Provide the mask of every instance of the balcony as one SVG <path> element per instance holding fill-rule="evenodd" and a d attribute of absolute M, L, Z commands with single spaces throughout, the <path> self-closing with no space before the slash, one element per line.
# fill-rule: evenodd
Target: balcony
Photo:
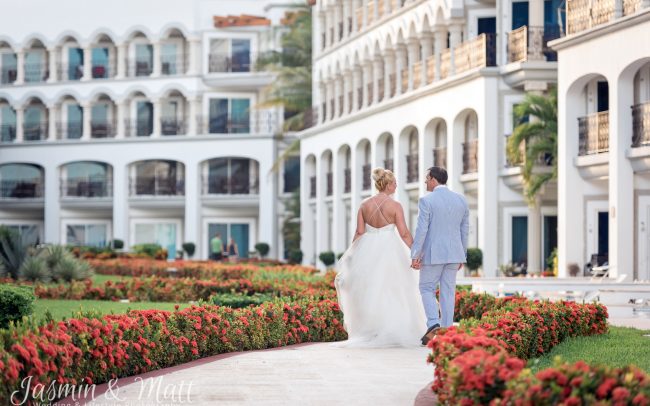
<path fill-rule="evenodd" d="M 650 102 L 643 103 L 632 106 L 633 125 L 632 142 L 632 147 L 650 146 Z"/>
<path fill-rule="evenodd" d="M 555 39 L 559 38 L 561 34 L 559 28 L 553 26 L 543 27 L 533 27 L 523 26 L 508 33 L 508 63 L 525 62 L 530 60 L 551 61 L 557 61 L 557 53 L 548 47 L 548 42 Z"/>
<path fill-rule="evenodd" d="M 362 166 L 362 190 L 365 191 L 369 191 L 371 188 L 371 164 L 366 164 Z"/>
<path fill-rule="evenodd" d="M 97 177 L 95 178 L 82 177 L 78 178 L 61 178 L 60 182 L 61 188 L 61 198 L 83 198 L 87 199 L 112 197 L 112 180 L 107 177 Z"/>
<path fill-rule="evenodd" d="M 24 141 L 37 141 L 46 140 L 48 135 L 48 122 L 36 123 L 38 124 L 24 123 L 23 126 L 23 131 Z"/>
<path fill-rule="evenodd" d="M 426 63 L 426 76 L 427 84 L 433 83 L 435 79 L 435 56 L 432 55 L 427 58 Z"/>
<path fill-rule="evenodd" d="M 609 116 L 608 111 L 595 113 L 584 117 L 578 118 L 579 132 L 579 156 L 598 154 L 608 152 L 609 146 Z"/>
<path fill-rule="evenodd" d="M 407 183 L 413 183 L 418 181 L 418 166 L 419 168 L 418 159 L 418 154 L 411 154 L 406 156 L 407 170 Z"/>
<path fill-rule="evenodd" d="M 153 123 L 148 120 L 139 120 L 133 121 L 128 119 L 124 121 L 125 131 L 125 137 L 148 137 L 152 135 L 153 131 Z"/>
<path fill-rule="evenodd" d="M 92 79 L 104 79 L 111 78 L 115 76 L 115 70 L 112 66 L 105 64 L 93 64 L 91 69 Z"/>
<path fill-rule="evenodd" d="M 393 171 L 394 166 L 393 164 L 393 160 L 392 158 L 388 158 L 384 160 L 384 169 L 386 169 L 392 171 Z"/>
<path fill-rule="evenodd" d="M 574 34 L 608 22 L 614 18 L 615 6 L 615 0 L 567 0 L 567 34 Z M 627 10 L 627 15 L 631 13 L 631 9 L 629 4 Z"/>
<path fill-rule="evenodd" d="M 164 54 L 160 56 L 162 60 L 161 65 L 161 75 L 166 76 L 179 75 L 184 74 L 187 70 L 187 62 L 180 54 L 176 54 L 166 55 Z"/>
<path fill-rule="evenodd" d="M 132 177 L 130 180 L 130 196 L 147 197 L 184 196 L 184 181 L 177 179 L 165 177 Z"/>
<path fill-rule="evenodd" d="M 390 94 L 389 97 L 394 97 L 396 93 L 396 75 L 397 74 L 393 73 L 389 75 Z"/>
<path fill-rule="evenodd" d="M 317 187 L 316 180 L 316 176 L 312 176 L 309 178 L 310 182 L 309 197 L 311 198 L 315 198 L 316 196 L 316 191 Z"/>
<path fill-rule="evenodd" d="M 7 85 L 12 84 L 16 81 L 17 77 L 17 67 L 15 66 L 3 66 L 2 71 L 0 75 L 0 84 L 3 85 Z"/>
<path fill-rule="evenodd" d="M 446 168 L 447 166 L 447 147 L 445 146 L 446 147 L 441 147 L 433 148 L 433 162 L 435 166 L 440 167 Z"/>
<path fill-rule="evenodd" d="M 345 168 L 344 171 L 344 184 L 343 193 L 346 194 L 351 192 L 351 169 L 349 168 Z"/>
<path fill-rule="evenodd" d="M 13 142 L 15 141 L 16 137 L 16 125 L 14 124 L 1 124 L 0 127 L 0 142 L 4 143 Z"/>
<path fill-rule="evenodd" d="M 49 71 L 46 63 L 33 63 L 29 64 L 24 64 L 25 83 L 34 83 L 45 82 L 49 77 Z"/>
<path fill-rule="evenodd" d="M 332 196 L 333 194 L 333 174 L 332 172 L 328 172 L 327 174 L 326 172 L 326 196 Z"/>
<path fill-rule="evenodd" d="M 44 183 L 40 180 L 28 180 L 4 180 L 0 181 L 0 197 L 2 200 L 25 199 L 43 199 L 44 195 Z"/>
<path fill-rule="evenodd" d="M 272 73 L 268 71 L 258 69 L 258 61 L 264 58 L 265 54 L 258 54 L 250 53 L 233 54 L 223 53 L 210 53 L 208 56 L 208 66 L 204 81 L 206 85 L 232 89 L 255 89 L 270 84 L 274 77 Z"/>
<path fill-rule="evenodd" d="M 163 136 L 178 135 L 185 135 L 187 132 L 187 128 L 185 120 L 174 118 L 161 118 L 161 132 Z"/>
<path fill-rule="evenodd" d="M 416 89 L 420 87 L 422 83 L 422 76 L 423 62 L 421 61 L 417 61 L 413 66 L 413 88 Z"/>
<path fill-rule="evenodd" d="M 91 122 L 91 136 L 93 139 L 110 138 L 114 138 L 116 134 L 116 128 L 113 124 L 105 122 Z"/>
<path fill-rule="evenodd" d="M 478 149 L 479 145 L 478 138 L 470 141 L 463 143 L 463 174 L 475 173 L 478 172 Z"/>
<path fill-rule="evenodd" d="M 384 101 L 383 100 L 385 96 L 385 80 L 382 76 L 378 81 L 378 102 Z"/>
<path fill-rule="evenodd" d="M 127 77 L 143 77 L 150 76 L 153 72 L 153 61 L 140 60 L 134 59 L 126 59 L 127 69 Z"/>
<path fill-rule="evenodd" d="M 83 134 L 83 123 L 79 121 L 72 121 L 68 122 L 56 122 L 56 129 L 57 139 L 61 140 L 68 139 L 80 139 Z"/>
<path fill-rule="evenodd" d="M 84 74 L 83 69 L 84 68 L 82 64 L 65 64 L 59 63 L 57 66 L 58 78 L 62 81 L 77 81 L 82 79 Z"/>
<path fill-rule="evenodd" d="M 259 195 L 259 188 L 256 182 L 252 182 L 248 177 L 238 177 L 234 176 L 229 178 L 222 176 L 212 176 L 208 175 L 203 177 L 202 182 L 202 195 Z"/>
<path fill-rule="evenodd" d="M 200 134 L 265 134 L 269 135 L 276 134 L 281 128 L 277 112 L 270 110 L 252 110 L 246 115 L 224 115 L 213 117 L 209 117 L 197 116 L 197 132 Z"/>

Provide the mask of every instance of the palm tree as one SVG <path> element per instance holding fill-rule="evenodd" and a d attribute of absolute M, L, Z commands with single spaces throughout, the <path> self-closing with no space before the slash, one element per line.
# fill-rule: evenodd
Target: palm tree
<path fill-rule="evenodd" d="M 509 138 L 507 144 L 507 156 L 510 162 L 522 162 L 522 174 L 524 181 L 524 194 L 529 204 L 535 205 L 535 198 L 545 184 L 557 178 L 558 171 L 557 124 L 557 91 L 554 87 L 546 96 L 530 93 L 526 95 L 523 102 L 515 107 L 515 119 L 518 124 Z M 549 166 L 551 170 L 540 170 L 540 165 Z M 525 117 L 529 118 L 528 122 L 524 122 Z"/>

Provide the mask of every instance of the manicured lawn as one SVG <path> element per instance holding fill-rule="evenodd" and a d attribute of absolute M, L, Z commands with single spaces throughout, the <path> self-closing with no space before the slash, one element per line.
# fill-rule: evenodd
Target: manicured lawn
<path fill-rule="evenodd" d="M 128 276 L 110 275 L 104 275 L 96 274 L 92 277 L 93 285 L 104 285 L 105 282 L 110 280 L 111 281 L 118 281 L 123 280 L 129 278 L 129 279 L 133 277 Z"/>
<path fill-rule="evenodd" d="M 642 330 L 610 326 L 610 332 L 605 335 L 575 338 L 567 340 L 554 348 L 550 353 L 536 360 L 530 360 L 529 365 L 534 372 L 553 366 L 554 357 L 560 356 L 565 361 L 572 363 L 582 360 L 590 364 L 604 364 L 615 367 L 621 367 L 626 365 L 633 364 L 650 373 L 650 338 L 643 335 L 650 335 L 650 330 Z"/>
<path fill-rule="evenodd" d="M 60 320 L 64 318 L 71 318 L 74 312 L 95 310 L 104 314 L 117 313 L 125 313 L 129 310 L 137 310 L 156 309 L 172 311 L 174 310 L 175 303 L 163 302 L 138 302 L 126 303 L 107 301 L 85 300 L 65 300 L 37 299 L 34 303 L 34 315 L 37 320 L 43 319 L 48 309 L 55 320 Z M 179 303 L 180 309 L 190 306 L 188 303 Z"/>

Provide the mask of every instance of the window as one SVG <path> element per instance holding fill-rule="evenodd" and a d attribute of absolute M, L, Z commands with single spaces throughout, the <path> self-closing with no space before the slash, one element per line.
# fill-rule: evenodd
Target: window
<path fill-rule="evenodd" d="M 181 133 L 179 123 L 178 117 L 179 113 L 179 102 L 175 100 L 171 100 L 162 104 L 162 119 L 161 127 L 162 135 L 177 135 Z"/>
<path fill-rule="evenodd" d="M 8 105 L 0 106 L 0 142 L 11 142 L 15 140 L 16 134 L 16 114 L 14 110 Z"/>
<path fill-rule="evenodd" d="M 215 39 L 210 42 L 209 72 L 213 73 L 226 72 L 251 72 L 251 67 L 250 40 L 246 39 Z"/>
<path fill-rule="evenodd" d="M 292 157 L 287 158 L 284 163 L 284 186 L 283 193 L 289 193 L 296 191 L 300 186 L 300 157 Z"/>
<path fill-rule="evenodd" d="M 35 106 L 30 106 L 25 109 L 24 116 L 24 140 L 29 141 L 40 140 L 45 137 L 45 127 L 44 123 L 45 119 L 45 112 L 43 107 L 37 105 Z"/>
<path fill-rule="evenodd" d="M 21 237 L 23 244 L 32 246 L 40 244 L 40 233 L 39 226 L 35 224 L 11 224 L 9 225 L 5 225 L 5 227 L 18 233 Z"/>
<path fill-rule="evenodd" d="M 78 80 L 82 78 L 83 74 L 83 70 L 84 58 L 83 49 L 79 48 L 68 48 L 68 63 L 67 80 Z"/>
<path fill-rule="evenodd" d="M 17 75 L 17 58 L 15 53 L 2 53 L 0 60 L 1 69 L 0 83 L 9 84 L 15 82 Z"/>
<path fill-rule="evenodd" d="M 608 81 L 599 81 L 597 84 L 597 111 L 600 112 L 608 111 Z"/>
<path fill-rule="evenodd" d="M 145 161 L 137 164 L 135 168 L 135 195 L 142 195 L 167 196 L 179 195 L 183 195 L 184 191 L 184 186 L 183 182 L 184 176 L 184 168 L 182 164 L 174 161 Z"/>
<path fill-rule="evenodd" d="M 108 137 L 110 133 L 109 122 L 109 104 L 104 102 L 94 104 L 91 109 L 91 134 L 93 138 L 103 138 Z"/>
<path fill-rule="evenodd" d="M 256 185 L 257 173 L 257 162 L 248 159 L 234 158 L 220 158 L 209 161 L 208 168 L 208 194 L 246 194 L 257 193 Z"/>
<path fill-rule="evenodd" d="M 217 99 L 210 99 L 209 110 L 209 133 L 250 133 L 250 99 L 231 99 L 219 98 Z"/>
<path fill-rule="evenodd" d="M 243 223 L 208 223 L 207 252 L 211 252 L 210 240 L 218 233 L 221 234 L 221 239 L 224 246 L 224 251 L 228 251 L 225 249 L 229 246 L 231 238 L 234 240 L 237 245 L 239 256 L 241 258 L 248 258 L 249 246 L 249 224 Z"/>
<path fill-rule="evenodd" d="M 107 164 L 92 162 L 78 162 L 69 164 L 65 166 L 65 187 L 63 191 L 65 196 L 80 197 L 106 197 L 111 195 L 108 176 L 109 174 Z"/>
<path fill-rule="evenodd" d="M 478 34 L 480 35 L 484 33 L 489 34 L 495 34 L 496 32 L 496 17 L 487 17 L 485 18 L 478 18 Z"/>
<path fill-rule="evenodd" d="M 180 73 L 177 65 L 178 54 L 177 49 L 177 44 L 168 44 L 170 43 L 161 45 L 161 67 L 163 75 L 174 75 Z"/>
<path fill-rule="evenodd" d="M 153 130 L 153 107 L 152 103 L 144 101 L 138 101 L 136 104 L 136 112 L 137 116 L 136 125 L 136 136 L 148 136 L 152 134 Z"/>
<path fill-rule="evenodd" d="M 527 264 L 527 246 L 528 220 L 527 216 L 514 216 L 512 219 L 512 257 L 512 262 L 518 264 Z"/>
<path fill-rule="evenodd" d="M 44 62 L 45 64 L 45 55 L 44 51 L 40 50 L 33 50 L 25 53 L 25 82 L 40 82 L 46 79 Z"/>
<path fill-rule="evenodd" d="M 168 250 L 168 258 L 175 258 L 176 245 L 178 232 L 177 227 L 177 223 L 159 222 L 161 223 L 135 223 L 135 229 L 134 244 L 158 244 L 163 248 Z"/>
<path fill-rule="evenodd" d="M 135 69 L 135 76 L 148 76 L 152 73 L 153 69 L 153 49 L 152 45 L 148 44 L 136 44 L 135 51 L 135 57 L 136 62 Z"/>
<path fill-rule="evenodd" d="M 518 2 L 512 2 L 512 30 L 528 25 L 529 5 L 528 1 L 522 1 Z"/>
<path fill-rule="evenodd" d="M 92 48 L 92 77 L 96 79 L 99 78 L 109 78 L 109 48 Z"/>
<path fill-rule="evenodd" d="M 76 104 L 66 104 L 67 116 L 67 139 L 78 139 L 82 137 L 83 115 L 83 111 L 80 105 Z"/>
<path fill-rule="evenodd" d="M 71 245 L 84 246 L 104 247 L 107 246 L 108 235 L 107 230 L 108 228 L 106 224 L 68 224 L 66 227 L 66 243 Z"/>
<path fill-rule="evenodd" d="M 0 166 L 0 183 L 1 197 L 8 198 L 31 198 L 42 197 L 42 173 L 40 168 L 34 165 L 24 164 L 8 164 Z"/>

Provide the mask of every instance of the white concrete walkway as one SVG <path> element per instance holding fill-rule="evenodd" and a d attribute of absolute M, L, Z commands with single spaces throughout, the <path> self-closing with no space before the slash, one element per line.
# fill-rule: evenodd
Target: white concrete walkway
<path fill-rule="evenodd" d="M 222 355 L 143 375 L 134 382 L 134 378 L 126 378 L 118 381 L 119 388 L 103 393 L 87 404 L 96 406 L 121 405 L 174 405 L 183 403 L 194 405 L 413 405 L 419 392 L 428 386 L 433 379 L 433 367 L 425 362 L 429 348 L 351 349 L 332 348 L 327 342 L 286 347 L 279 349 Z M 423 400 L 421 394 L 418 404 L 432 403 Z"/>

